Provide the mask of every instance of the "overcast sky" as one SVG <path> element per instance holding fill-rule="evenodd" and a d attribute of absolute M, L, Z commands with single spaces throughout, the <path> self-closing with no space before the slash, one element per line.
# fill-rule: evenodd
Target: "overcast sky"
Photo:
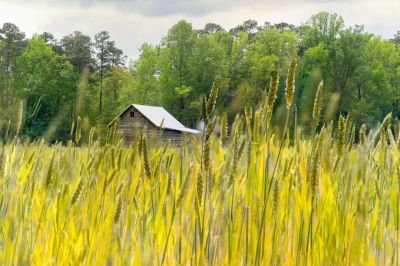
<path fill-rule="evenodd" d="M 106 30 L 110 32 L 118 47 L 122 48 L 129 58 L 135 58 L 139 55 L 138 48 L 145 42 L 157 44 L 171 26 L 181 19 L 185 19 L 192 23 L 194 28 L 201 28 L 208 22 L 218 23 L 227 30 L 239 24 L 248 19 L 256 19 L 261 25 L 266 21 L 274 23 L 282 21 L 297 25 L 305 22 L 311 15 L 321 11 L 336 12 L 344 18 L 346 25 L 363 24 L 366 30 L 386 38 L 391 38 L 397 30 L 400 30 L 400 0 L 246 0 L 192 0 L 188 1 L 178 0 L 0 0 L 0 24 L 7 22 L 12 22 L 18 25 L 28 36 L 46 31 L 54 34 L 57 39 L 75 30 L 79 30 L 91 36 L 102 30 Z"/>

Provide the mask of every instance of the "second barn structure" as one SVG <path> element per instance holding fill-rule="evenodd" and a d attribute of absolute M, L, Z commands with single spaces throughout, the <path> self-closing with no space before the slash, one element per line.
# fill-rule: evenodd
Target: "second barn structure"
<path fill-rule="evenodd" d="M 108 126 L 110 127 L 115 126 L 116 132 L 120 134 L 124 140 L 126 144 L 130 144 L 136 139 L 140 138 L 141 135 L 145 135 L 149 141 L 154 142 L 154 144 L 160 144 L 169 141 L 175 145 L 179 145 L 185 135 L 197 134 L 201 132 L 194 129 L 187 128 L 183 125 L 168 112 L 163 107 L 134 104 L 130 104 L 129 106 L 110 122 Z"/>

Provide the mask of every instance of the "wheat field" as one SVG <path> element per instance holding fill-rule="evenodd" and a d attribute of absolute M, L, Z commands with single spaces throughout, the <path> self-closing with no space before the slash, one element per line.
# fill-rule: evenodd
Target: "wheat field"
<path fill-rule="evenodd" d="M 318 88 L 313 111 L 313 135 L 306 138 L 287 124 L 292 119 L 295 59 L 289 70 L 285 93 L 287 112 L 286 124 L 280 137 L 274 133 L 270 124 L 277 86 L 277 75 L 273 75 L 267 99 L 255 110 L 248 108 L 228 127 L 226 115 L 216 115 L 215 106 L 218 90 L 215 84 L 203 109 L 206 127 L 200 138 L 188 138 L 181 147 L 170 146 L 154 147 L 145 137 L 128 147 L 122 144 L 117 136 L 111 136 L 105 145 L 91 139 L 86 145 L 63 144 L 48 145 L 42 141 L 24 142 L 16 139 L 0 146 L 0 265 L 335 265 L 398 265 L 399 230 L 400 141 L 392 131 L 390 113 L 378 128 L 367 133 L 364 126 L 356 131 L 349 116 L 340 116 L 338 123 L 322 124 L 319 118 L 321 109 Z M 216 127 L 220 128 L 220 134 L 213 133 Z"/>

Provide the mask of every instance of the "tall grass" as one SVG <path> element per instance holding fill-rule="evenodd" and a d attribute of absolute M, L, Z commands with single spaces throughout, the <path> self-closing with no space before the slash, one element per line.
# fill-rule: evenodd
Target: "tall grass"
<path fill-rule="evenodd" d="M 322 125 L 319 131 L 320 102 L 314 107 L 313 138 L 297 138 L 294 147 L 287 140 L 286 134 L 293 134 L 287 125 L 282 138 L 276 138 L 269 123 L 276 92 L 271 92 L 265 104 L 253 110 L 247 107 L 245 117 L 238 116 L 229 131 L 225 113 L 219 120 L 214 110 L 218 91 L 215 83 L 210 97 L 204 101 L 205 131 L 201 139 L 192 138 L 179 147 L 152 147 L 145 137 L 128 147 L 117 144 L 99 145 L 92 140 L 90 145 L 77 147 L 73 144 L 47 146 L 44 142 L 22 143 L 17 140 L 0 146 L 0 265 L 55 265 L 189 265 L 371 265 L 397 264 L 398 260 L 399 228 L 400 153 L 399 138 L 391 131 L 389 115 L 378 129 L 368 133 L 365 127 L 361 127 L 358 143 L 353 143 L 356 133 L 350 116 L 339 118 L 339 129 Z M 287 80 L 287 120 L 291 119 L 291 111 L 294 83 Z M 222 130 L 221 137 L 213 133 L 216 121 L 220 121 Z M 277 73 L 269 88 L 277 88 Z M 294 76 L 295 62 L 290 70 Z M 77 133 L 77 144 L 81 136 Z"/>

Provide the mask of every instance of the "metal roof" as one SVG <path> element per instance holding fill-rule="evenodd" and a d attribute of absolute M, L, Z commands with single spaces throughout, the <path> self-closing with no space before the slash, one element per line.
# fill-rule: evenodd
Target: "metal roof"
<path fill-rule="evenodd" d="M 132 106 L 150 121 L 154 125 L 159 128 L 179 131 L 189 133 L 196 134 L 201 132 L 194 129 L 187 128 L 183 125 L 162 107 L 156 106 L 151 106 L 135 104 L 131 104 L 112 121 L 109 125 L 110 125 L 126 111 Z"/>

